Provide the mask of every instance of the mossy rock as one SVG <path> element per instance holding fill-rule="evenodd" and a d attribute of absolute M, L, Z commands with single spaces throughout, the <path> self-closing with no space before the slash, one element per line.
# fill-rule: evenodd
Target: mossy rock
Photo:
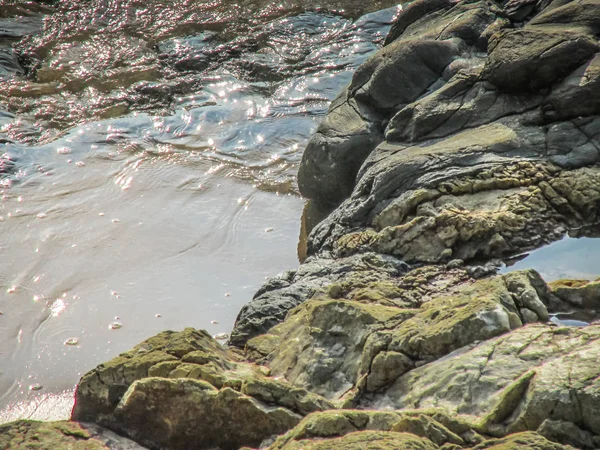
<path fill-rule="evenodd" d="M 24 420 L 20 420 L 0 425 L 0 450 L 108 450 L 115 449 L 144 450 L 144 448 L 129 440 L 92 426 L 70 421 L 44 422 Z M 106 436 L 100 436 L 98 431 Z"/>
<path fill-rule="evenodd" d="M 334 449 L 345 450 L 362 450 L 366 449 L 375 450 L 437 450 L 438 448 L 432 442 L 409 433 L 405 433 L 374 431 L 363 431 L 351 433 L 342 437 L 320 440 L 309 440 L 293 441 L 289 442 L 282 447 L 275 447 L 282 450 L 330 450 Z"/>

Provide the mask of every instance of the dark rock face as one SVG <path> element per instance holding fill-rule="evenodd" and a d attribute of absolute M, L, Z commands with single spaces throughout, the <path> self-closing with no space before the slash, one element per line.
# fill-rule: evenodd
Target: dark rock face
<path fill-rule="evenodd" d="M 330 141 L 318 149 L 309 143 L 300 171 L 313 191 L 302 191 L 308 196 L 320 189 L 318 179 L 308 177 L 317 170 L 326 181 L 325 191 L 340 177 L 356 179 L 352 192 L 339 190 L 341 205 L 311 232 L 307 246 L 309 255 L 325 252 L 340 257 L 367 250 L 392 255 L 409 262 L 425 263 L 494 258 L 516 253 L 556 240 L 568 230 L 596 223 L 600 179 L 595 164 L 600 161 L 600 131 L 598 74 L 597 7 L 585 2 L 549 5 L 527 2 L 510 2 L 503 8 L 492 3 L 421 0 L 411 4 L 400 16 L 387 39 L 388 45 L 358 69 L 348 90 L 347 101 L 367 106 L 381 117 L 377 133 L 383 133 L 384 139 L 377 147 L 343 148 Z M 365 160 L 358 171 L 340 164 L 322 165 L 313 162 L 327 160 L 330 154 L 338 160 L 351 157 Z"/>

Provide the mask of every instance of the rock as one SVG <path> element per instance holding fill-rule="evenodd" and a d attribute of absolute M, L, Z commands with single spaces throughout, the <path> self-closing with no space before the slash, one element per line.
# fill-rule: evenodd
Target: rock
<path fill-rule="evenodd" d="M 438 448 L 429 441 L 407 433 L 382 432 L 366 431 L 364 432 L 351 433 L 341 437 L 324 440 L 315 440 L 311 441 L 303 440 L 290 442 L 284 446 L 279 448 L 283 450 L 324 450 L 334 448 L 348 450 L 358 450 L 366 448 L 373 448 L 385 450 L 401 449 L 422 450 L 434 450 Z"/>
<path fill-rule="evenodd" d="M 580 26 L 584 28 L 588 28 L 592 34 L 597 34 L 600 30 L 600 14 L 598 10 L 598 6 L 596 0 L 576 0 L 571 2 L 555 1 L 549 6 L 529 22 L 530 25 L 557 24 L 572 26 Z"/>
<path fill-rule="evenodd" d="M 179 333 L 167 331 L 145 341 L 129 351 L 85 374 L 77 387 L 73 420 L 94 422 L 136 440 L 151 448 L 198 449 L 218 447 L 237 448 L 244 445 L 257 446 L 270 436 L 283 433 L 299 422 L 303 415 L 316 411 L 333 408 L 332 404 L 319 396 L 267 376 L 269 370 L 244 362 L 239 355 L 221 346 L 205 332 L 189 328 Z"/>
<path fill-rule="evenodd" d="M 572 448 L 552 442 L 537 434 L 532 432 L 524 432 L 512 435 L 505 438 L 488 440 L 474 447 L 473 450 L 506 450 L 510 449 L 537 450 L 571 450 Z"/>
<path fill-rule="evenodd" d="M 512 256 L 559 239 L 565 232 L 598 222 L 594 201 L 600 194 L 600 182 L 595 164 L 600 160 L 600 122 L 597 97 L 598 64 L 596 31 L 600 26 L 597 2 L 586 0 L 553 3 L 512 0 L 501 7 L 483 2 L 450 2 L 439 0 L 417 0 L 400 13 L 386 41 L 386 46 L 358 69 L 343 99 L 369 108 L 385 137 L 377 147 L 361 146 L 364 162 L 358 171 L 339 164 L 324 177 L 326 187 L 340 179 L 355 180 L 352 190 L 339 191 L 346 200 L 313 229 L 307 241 L 307 254 L 340 257 L 368 251 L 396 256 L 410 263 L 445 263 L 456 258 L 467 262 Z M 330 139 L 326 150 L 323 146 L 317 158 L 324 160 L 347 151 Z M 313 152 L 309 145 L 300 175 L 308 171 Z M 320 183 L 314 175 L 308 183 L 313 192 L 320 191 Z"/>
<path fill-rule="evenodd" d="M 366 285 L 351 278 L 335 288 L 340 295 L 333 299 L 327 295 L 327 288 L 290 312 L 284 322 L 272 328 L 268 333 L 249 340 L 246 347 L 246 354 L 269 367 L 272 376 L 282 377 L 294 386 L 314 392 L 342 405 L 354 405 L 363 394 L 384 390 L 405 374 L 418 366 L 446 355 L 462 347 L 500 335 L 519 327 L 526 321 L 547 321 L 549 317 L 546 305 L 553 301 L 547 287 L 535 271 L 518 272 L 476 281 L 469 279 L 464 270 L 445 273 L 443 268 L 424 267 L 410 272 L 394 281 L 372 282 Z"/>
<path fill-rule="evenodd" d="M 350 450 L 367 448 L 380 449 L 403 449 L 426 450 L 470 449 L 474 450 L 491 449 L 567 450 L 571 448 L 550 441 L 535 432 L 518 433 L 502 439 L 487 439 L 476 432 L 474 425 L 464 418 L 452 417 L 440 410 L 430 410 L 391 412 L 345 410 L 312 414 L 306 418 L 295 428 L 275 441 L 269 450 L 321 449 L 341 448 Z"/>
<path fill-rule="evenodd" d="M 187 449 L 192 448 L 238 448 L 242 445 L 258 446 L 267 437 L 283 433 L 298 423 L 299 416 L 284 408 L 270 407 L 230 388 L 217 389 L 208 383 L 199 380 L 178 378 L 174 379 L 156 378 L 151 377 L 134 382 L 123 398 L 115 412 L 116 426 L 138 441 L 145 443 L 154 448 Z"/>
<path fill-rule="evenodd" d="M 585 280 L 559 280 L 549 283 L 553 293 L 562 300 L 569 304 L 579 308 L 584 308 L 590 310 L 600 310 L 600 280 L 593 281 Z"/>
<path fill-rule="evenodd" d="M 278 450 L 302 448 L 331 448 L 335 445 L 349 445 L 341 448 L 366 448 L 355 443 L 364 443 L 370 438 L 374 440 L 373 444 L 380 448 L 438 449 L 438 445 L 449 443 L 471 444 L 480 442 L 484 439 L 476 433 L 468 422 L 461 418 L 453 418 L 438 410 L 390 412 L 378 411 L 341 410 L 312 414 L 306 418 L 292 430 L 276 440 L 269 450 Z"/>
<path fill-rule="evenodd" d="M 576 425 L 571 422 L 560 420 L 556 420 L 546 419 L 540 426 L 537 431 L 541 435 L 552 441 L 562 443 L 566 445 L 571 445 L 580 449 L 596 449 L 600 447 L 600 436 L 595 436 L 589 432 L 581 429 Z"/>
<path fill-rule="evenodd" d="M 456 60 L 469 61 L 479 61 L 478 57 L 472 58 L 476 45 L 481 43 L 481 35 L 496 19 L 495 8 L 484 2 L 453 4 L 444 0 L 418 0 L 401 12 L 386 41 L 386 46 L 357 69 L 349 86 L 331 105 L 328 115 L 309 142 L 304 152 L 298 175 L 300 192 L 305 196 L 323 203 L 332 203 L 336 205 L 349 196 L 356 182 L 355 178 L 363 161 L 383 139 L 383 132 L 388 121 L 399 109 L 427 94 L 436 90 L 444 75 L 454 74 L 462 64 L 457 63 L 455 68 L 448 67 Z M 467 62 L 467 67 L 474 64 Z"/>
<path fill-rule="evenodd" d="M 600 56 L 596 55 L 590 62 L 586 61 L 579 67 L 570 74 L 560 83 L 553 88 L 551 94 L 546 98 L 542 107 L 544 119 L 549 122 L 558 120 L 573 119 L 581 116 L 596 115 L 600 114 Z"/>
<path fill-rule="evenodd" d="M 406 264 L 396 258 L 370 253 L 334 260 L 327 258 L 309 259 L 299 268 L 297 272 L 287 273 L 280 277 L 270 280 L 258 291 L 252 301 L 244 306 L 239 313 L 230 338 L 230 343 L 241 347 L 252 337 L 265 333 L 275 325 L 281 322 L 289 311 L 311 297 L 320 289 L 333 283 L 338 283 L 351 277 L 364 283 L 369 281 L 384 280 L 405 272 L 409 268 Z"/>
<path fill-rule="evenodd" d="M 521 114 L 529 110 L 533 110 L 542 103 L 543 97 L 537 94 L 511 95 L 504 95 L 494 86 L 481 80 L 482 59 L 470 60 L 471 67 L 461 70 L 442 87 L 434 92 L 406 106 L 393 116 L 387 126 L 385 137 L 387 141 L 404 142 L 413 142 L 422 140 L 447 136 L 466 128 L 473 128 L 490 123 L 503 117 L 513 114 Z"/>
<path fill-rule="evenodd" d="M 117 435 L 96 425 L 65 421 L 43 422 L 23 420 L 0 425 L 0 448 L 10 450 L 15 449 L 61 449 L 84 450 L 145 450 L 145 448 L 130 440 Z"/>
<path fill-rule="evenodd" d="M 337 204 L 350 194 L 355 182 L 355 176 L 366 157 L 383 139 L 382 131 L 380 126 L 381 118 L 373 109 L 348 97 L 347 92 L 342 92 L 338 98 L 332 102 L 327 116 L 319 126 L 316 132 L 311 138 L 303 154 L 302 161 L 298 174 L 298 185 L 300 190 L 305 197 L 316 199 L 325 204 L 330 203 Z"/>
<path fill-rule="evenodd" d="M 595 167 L 561 172 L 561 167 L 575 169 L 596 159 L 598 154 L 586 140 L 577 128 L 562 127 L 560 141 L 555 138 L 551 128 L 547 138 L 535 128 L 523 128 L 507 120 L 460 133 L 451 138 L 427 145 L 407 146 L 396 144 L 381 144 L 365 164 L 362 176 L 352 196 L 312 231 L 308 244 L 309 254 L 332 249 L 341 257 L 355 253 L 354 242 L 361 242 L 361 251 L 375 251 L 396 256 L 410 262 L 444 262 L 455 257 L 467 261 L 476 258 L 489 259 L 513 254 L 559 239 L 567 229 L 593 223 L 598 219 L 593 199 L 600 197 L 600 173 Z M 552 163 L 519 162 L 510 155 L 521 154 L 535 159 L 539 148 L 550 148 Z M 363 222 L 363 232 L 347 225 Z"/>
<path fill-rule="evenodd" d="M 397 308 L 364 304 L 341 300 L 316 299 L 306 302 L 291 312 L 283 323 L 272 329 L 269 334 L 280 338 L 273 341 L 274 346 L 269 353 L 273 355 L 269 363 L 273 376 L 282 376 L 296 386 L 302 387 L 332 399 L 338 399 L 354 385 L 360 359 L 365 340 L 374 327 L 396 316 L 408 314 Z M 255 341 L 249 341 L 249 347 L 256 346 Z"/>
<path fill-rule="evenodd" d="M 565 29 L 547 26 L 530 26 L 517 30 L 503 30 L 492 37 L 489 56 L 482 76 L 502 89 L 510 92 L 528 90 L 536 91 L 550 86 L 555 81 L 559 80 L 583 63 L 590 60 L 599 49 L 596 39 L 588 35 L 586 28 L 579 33 L 571 27 Z"/>
<path fill-rule="evenodd" d="M 555 328 L 537 324 L 519 328 L 504 335 L 458 351 L 438 360 L 413 370 L 402 376 L 388 390 L 371 397 L 366 396 L 362 402 L 370 407 L 419 408 L 436 407 L 460 414 L 467 414 L 483 418 L 478 429 L 482 432 L 498 436 L 538 429 L 546 419 L 569 422 L 598 436 L 600 429 L 596 419 L 597 398 L 600 394 L 595 381 L 600 372 L 593 362 L 600 352 L 600 327 L 572 328 L 565 327 Z"/>

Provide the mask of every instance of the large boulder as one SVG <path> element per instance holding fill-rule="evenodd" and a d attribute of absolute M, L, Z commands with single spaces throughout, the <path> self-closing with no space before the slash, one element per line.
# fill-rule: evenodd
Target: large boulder
<path fill-rule="evenodd" d="M 464 270 L 457 269 L 443 273 L 437 268 L 421 268 L 393 281 L 354 284 L 352 280 L 330 286 L 289 313 L 285 321 L 268 332 L 249 340 L 245 349 L 248 356 L 267 365 L 273 376 L 282 377 L 291 384 L 347 405 L 355 404 L 363 394 L 380 391 L 416 367 L 437 359 L 465 346 L 501 335 L 531 322 L 546 322 L 549 318 L 548 305 L 555 307 L 558 303 L 535 271 L 520 272 L 473 281 Z M 428 292 L 422 287 L 437 283 L 441 286 Z"/>
<path fill-rule="evenodd" d="M 304 415 L 315 411 L 333 408 L 332 404 L 319 396 L 269 377 L 268 370 L 245 362 L 234 352 L 225 349 L 205 332 L 189 328 L 180 333 L 164 332 L 143 342 L 131 350 L 85 374 L 78 385 L 72 419 L 79 421 L 94 422 L 132 438 L 150 448 L 190 449 L 237 448 L 245 445 L 258 446 L 264 440 L 284 432 L 296 425 Z"/>
<path fill-rule="evenodd" d="M 374 251 L 395 256 L 410 262 L 443 262 L 457 258 L 465 260 L 507 256 L 546 244 L 561 237 L 568 229 L 577 229 L 597 222 L 600 196 L 600 172 L 597 167 L 582 168 L 600 159 L 597 149 L 600 145 L 600 118 L 579 119 L 554 124 L 546 129 L 524 125 L 511 118 L 458 133 L 449 137 L 415 145 L 396 143 L 382 143 L 369 158 L 361 170 L 360 179 L 351 197 L 315 228 L 309 236 L 308 253 L 333 250 L 342 257 L 360 251 Z M 355 242 L 362 243 L 357 249 Z"/>
<path fill-rule="evenodd" d="M 351 194 L 359 168 L 365 159 L 382 140 L 386 124 L 395 113 L 418 98 L 436 90 L 461 67 L 477 64 L 478 58 L 472 57 L 487 45 L 484 33 L 498 18 L 498 9 L 490 4 L 482 2 L 452 4 L 444 0 L 420 0 L 410 5 L 401 13 L 388 38 L 386 46 L 357 69 L 349 86 L 332 104 L 327 116 L 309 142 L 304 152 L 298 176 L 300 190 L 303 195 L 323 203 L 338 204 Z M 395 35 L 399 39 L 389 39 Z"/>
<path fill-rule="evenodd" d="M 414 263 L 442 263 L 453 259 L 474 260 L 509 256 L 552 242 L 571 230 L 596 223 L 599 186 L 596 164 L 600 161 L 600 126 L 598 92 L 598 3 L 594 1 L 555 2 L 509 1 L 502 6 L 484 2 L 450 2 L 438 0 L 417 0 L 402 10 L 386 41 L 386 46 L 359 68 L 345 94 L 346 101 L 364 106 L 381 118 L 377 133 L 383 133 L 383 142 L 374 147 L 360 145 L 361 168 L 339 164 L 327 171 L 327 187 L 337 179 L 354 180 L 353 189 L 338 190 L 337 201 L 346 200 L 311 231 L 307 244 L 307 255 L 331 253 L 338 257 L 364 251 L 389 254 Z M 309 144 L 299 175 L 310 172 L 311 161 L 348 151 L 332 141 L 318 151 Z M 308 196 L 320 190 L 319 181 L 311 175 Z"/>
<path fill-rule="evenodd" d="M 516 30 L 504 30 L 494 35 L 490 45 L 490 52 L 486 62 L 483 76 L 492 83 L 504 90 L 509 91 L 538 90 L 549 87 L 556 81 L 561 79 L 583 63 L 590 60 L 599 49 L 597 39 L 592 35 L 588 35 L 587 29 L 577 30 L 570 26 L 565 28 L 553 26 L 529 26 Z"/>
<path fill-rule="evenodd" d="M 496 338 L 464 348 L 446 357 L 408 372 L 387 389 L 363 401 L 371 407 L 420 408 L 436 407 L 457 413 L 481 417 L 480 430 L 485 433 L 500 436 L 528 430 L 544 429 L 549 437 L 547 420 L 568 422 L 570 427 L 562 427 L 568 432 L 563 434 L 554 428 L 553 439 L 569 444 L 574 442 L 568 430 L 580 430 L 588 434 L 590 442 L 599 442 L 600 427 L 597 421 L 600 389 L 597 382 L 600 372 L 595 362 L 600 355 L 600 326 L 581 328 L 528 325 Z"/>

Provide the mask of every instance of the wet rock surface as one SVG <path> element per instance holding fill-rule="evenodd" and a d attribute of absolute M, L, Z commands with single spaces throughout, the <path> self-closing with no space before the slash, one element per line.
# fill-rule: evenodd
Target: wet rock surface
<path fill-rule="evenodd" d="M 97 423 L 151 448 L 183 448 L 357 449 L 362 448 L 453 449 L 595 449 L 600 447 L 600 340 L 598 280 L 560 280 L 548 284 L 533 270 L 497 274 L 501 260 L 556 240 L 570 231 L 597 227 L 600 201 L 600 124 L 597 79 L 600 4 L 594 1 L 550 2 L 511 1 L 506 3 L 468 1 L 418 0 L 405 7 L 388 36 L 385 47 L 357 70 L 351 83 L 331 105 L 330 112 L 307 147 L 299 175 L 300 190 L 326 209 L 339 204 L 308 236 L 308 258 L 299 268 L 268 281 L 239 315 L 228 347 L 223 347 L 203 331 L 164 332 L 83 376 L 78 388 L 72 420 Z M 559 317 L 576 317 L 570 325 Z"/>

